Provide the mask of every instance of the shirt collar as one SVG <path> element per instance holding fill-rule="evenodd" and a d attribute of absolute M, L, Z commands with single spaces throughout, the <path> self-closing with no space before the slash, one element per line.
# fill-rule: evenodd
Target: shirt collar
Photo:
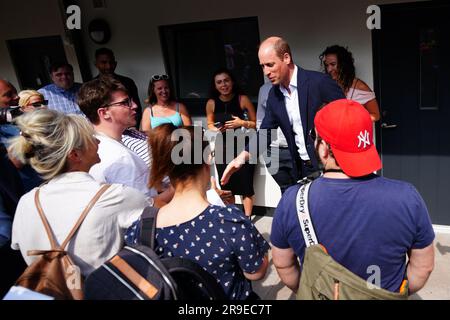
<path fill-rule="evenodd" d="M 291 78 L 289 85 L 290 92 L 297 89 L 297 80 L 298 68 L 295 64 L 294 67 L 294 71 Z M 286 96 L 287 95 L 289 95 L 285 87 L 280 84 L 279 89 L 280 87 L 281 92 Z"/>
<path fill-rule="evenodd" d="M 109 140 L 107 141 L 112 141 L 113 143 L 117 143 L 123 146 L 124 146 L 122 141 L 119 141 L 113 138 L 102 132 L 98 131 L 96 131 L 95 134 L 96 136 L 99 140 L 104 139 Z"/>
<path fill-rule="evenodd" d="M 69 172 L 61 174 L 52 179 L 47 183 L 49 184 L 62 183 L 77 183 L 91 181 L 95 181 L 95 180 L 92 176 L 85 172 L 79 171 L 75 171 L 77 172 Z"/>
<path fill-rule="evenodd" d="M 294 65 L 294 70 L 290 83 L 290 87 L 298 88 L 297 87 L 297 79 L 298 69 L 296 65 Z"/>

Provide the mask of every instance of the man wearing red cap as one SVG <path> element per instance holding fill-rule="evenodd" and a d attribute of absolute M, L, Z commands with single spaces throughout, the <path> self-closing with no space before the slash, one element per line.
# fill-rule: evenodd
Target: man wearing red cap
<path fill-rule="evenodd" d="M 358 103 L 350 100 L 343 99 L 332 102 L 316 113 L 315 122 L 315 130 L 312 134 L 317 155 L 324 168 L 324 175 L 313 182 L 310 187 L 307 206 L 309 210 L 311 223 L 318 243 L 322 244 L 334 260 L 365 281 L 370 281 L 375 266 L 381 272 L 378 286 L 391 292 L 398 292 L 406 275 L 409 282 L 409 294 L 416 292 L 424 286 L 434 266 L 434 234 L 426 205 L 417 190 L 410 183 L 383 178 L 372 173 L 382 168 L 381 161 L 373 142 L 372 123 L 370 116 L 366 109 Z M 273 261 L 283 282 L 295 292 L 299 289 L 300 269 L 297 258 L 303 263 L 306 245 L 297 214 L 296 199 L 301 186 L 297 185 L 288 189 L 277 207 L 273 221 L 271 236 Z"/>

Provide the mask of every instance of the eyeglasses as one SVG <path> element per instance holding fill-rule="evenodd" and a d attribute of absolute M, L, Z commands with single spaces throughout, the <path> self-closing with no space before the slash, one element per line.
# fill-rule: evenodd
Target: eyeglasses
<path fill-rule="evenodd" d="M 36 108 L 38 108 L 43 107 L 48 105 L 48 100 L 44 100 L 41 102 L 36 102 L 31 104 L 31 106 L 32 106 Z"/>
<path fill-rule="evenodd" d="M 167 80 L 169 79 L 169 76 L 164 74 L 162 75 L 153 75 L 151 79 L 153 80 L 151 81 Z"/>
<path fill-rule="evenodd" d="M 120 106 L 128 108 L 132 108 L 133 104 L 133 100 L 130 98 L 128 98 L 124 100 L 119 102 L 116 102 L 105 105 L 105 107 L 109 107 Z"/>

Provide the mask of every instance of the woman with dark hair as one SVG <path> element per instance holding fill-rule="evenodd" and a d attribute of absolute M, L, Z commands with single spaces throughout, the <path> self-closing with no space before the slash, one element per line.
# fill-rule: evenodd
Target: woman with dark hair
<path fill-rule="evenodd" d="M 141 131 L 148 132 L 161 124 L 170 123 L 178 127 L 191 125 L 192 123 L 189 113 L 185 105 L 176 101 L 170 86 L 169 77 L 166 75 L 153 75 L 149 83 L 148 92 L 149 98 L 145 101 L 150 105 L 144 110 L 141 125 Z"/>
<path fill-rule="evenodd" d="M 256 129 L 256 113 L 255 108 L 249 98 L 241 93 L 231 72 L 226 69 L 219 69 L 213 74 L 210 92 L 210 99 L 207 101 L 206 110 L 208 129 L 222 134 L 222 139 L 216 139 L 215 147 L 216 157 L 216 166 L 220 178 L 227 167 L 227 160 L 233 160 L 242 150 L 238 150 L 238 145 L 242 145 L 237 143 L 240 134 L 245 132 L 240 128 L 249 129 Z M 253 182 L 254 166 L 247 163 L 243 168 L 234 174 L 226 185 L 221 185 L 221 189 L 231 190 L 234 195 L 242 195 L 244 210 L 247 216 L 251 216 L 253 207 Z M 227 150 L 226 141 L 234 141 L 234 145 L 233 149 L 229 148 L 227 156 Z M 233 139 L 227 139 L 227 134 L 233 135 Z"/>
<path fill-rule="evenodd" d="M 368 85 L 355 76 L 355 71 L 354 60 L 352 54 L 348 49 L 338 45 L 334 45 L 326 48 L 324 52 L 319 57 L 325 73 L 329 74 L 340 86 L 348 99 L 356 101 L 363 105 L 367 109 L 370 114 L 372 121 L 378 121 L 380 117 L 379 107 L 374 93 L 368 86 Z"/>
<path fill-rule="evenodd" d="M 169 176 L 176 192 L 170 202 L 159 210 L 156 221 L 156 253 L 162 257 L 181 257 L 194 261 L 216 278 L 223 288 L 227 297 L 233 300 L 241 300 L 250 299 L 255 296 L 250 282 L 264 278 L 268 264 L 267 252 L 270 247 L 250 220 L 234 205 L 223 207 L 211 205 L 207 200 L 206 194 L 210 183 L 210 149 L 201 127 L 184 127 L 179 129 L 171 124 L 163 124 L 150 132 L 149 143 L 154 155 L 151 166 L 150 187 L 159 188 L 165 176 Z M 126 240 L 127 244 L 135 244 L 139 238 L 139 220 L 127 232 Z"/>

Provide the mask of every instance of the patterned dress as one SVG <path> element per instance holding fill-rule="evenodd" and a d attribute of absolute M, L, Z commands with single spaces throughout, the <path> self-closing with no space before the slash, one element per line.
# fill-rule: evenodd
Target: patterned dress
<path fill-rule="evenodd" d="M 220 207 L 210 205 L 203 212 L 193 219 L 178 225 L 156 229 L 156 253 L 163 257 L 180 257 L 189 259 L 197 263 L 216 278 L 223 288 L 228 298 L 234 300 L 244 300 L 249 297 L 252 292 L 251 282 L 245 278 L 243 272 L 254 273 L 261 267 L 265 255 L 270 247 L 249 219 L 235 206 Z M 136 221 L 128 230 L 125 237 L 125 242 L 129 245 L 136 244 L 139 237 L 139 221 Z"/>

